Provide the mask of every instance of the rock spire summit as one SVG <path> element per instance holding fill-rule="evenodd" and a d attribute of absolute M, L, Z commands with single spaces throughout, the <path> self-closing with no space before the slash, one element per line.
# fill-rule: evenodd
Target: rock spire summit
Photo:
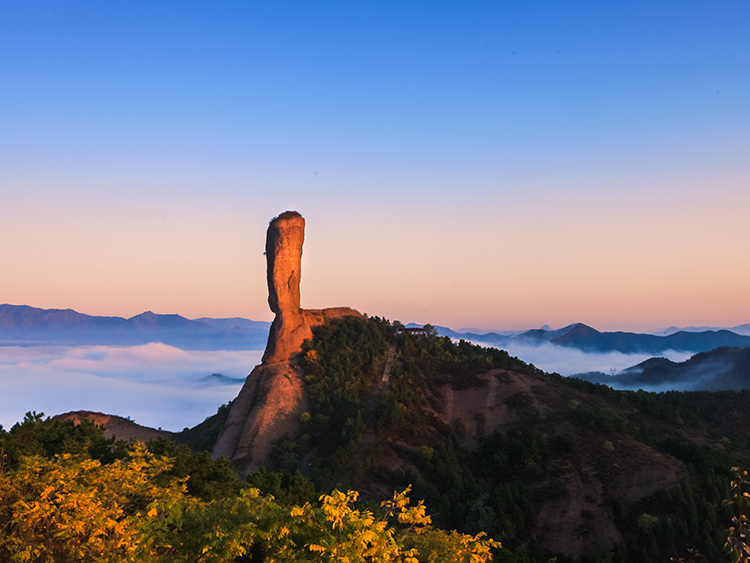
<path fill-rule="evenodd" d="M 297 211 L 288 211 L 271 220 L 267 231 L 266 246 L 268 288 L 269 292 L 268 301 L 271 310 L 278 315 L 288 312 L 295 314 L 299 313 L 300 307 L 301 259 L 304 240 L 305 220 Z"/>

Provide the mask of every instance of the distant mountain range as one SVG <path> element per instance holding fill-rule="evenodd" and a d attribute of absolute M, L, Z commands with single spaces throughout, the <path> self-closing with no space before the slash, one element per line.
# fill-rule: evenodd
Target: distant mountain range
<path fill-rule="evenodd" d="M 696 353 L 708 351 L 721 346 L 744 347 L 750 346 L 750 336 L 741 334 L 725 329 L 697 331 L 680 330 L 664 335 L 660 335 L 626 332 L 601 332 L 582 323 L 576 323 L 557 330 L 552 330 L 547 328 L 530 330 L 515 334 L 456 332 L 446 327 L 435 327 L 440 335 L 463 339 L 500 348 L 513 344 L 536 346 L 547 344 L 576 349 L 588 353 L 620 352 L 626 354 L 645 354 L 657 356 L 669 350 Z M 740 329 L 749 325 L 741 325 Z"/>
<path fill-rule="evenodd" d="M 149 311 L 130 318 L 95 316 L 85 315 L 70 309 L 41 309 L 28 306 L 3 304 L 0 308 L 0 345 L 19 345 L 23 346 L 47 344 L 70 345 L 90 344 L 111 345 L 136 345 L 157 341 L 184 349 L 203 350 L 256 350 L 265 348 L 270 323 L 238 318 L 217 319 L 205 318 L 191 320 L 176 314 L 166 315 L 153 313 Z"/>
<path fill-rule="evenodd" d="M 614 375 L 609 375 L 599 372 L 592 372 L 576 375 L 576 377 L 597 383 L 601 383 L 619 389 L 672 390 L 699 391 L 738 390 L 750 388 L 750 348 L 732 347 L 720 347 L 709 351 L 700 353 L 683 362 L 673 362 L 665 358 L 657 357 L 649 359 Z"/>
<path fill-rule="evenodd" d="M 187 349 L 261 350 L 265 347 L 270 323 L 240 318 L 206 318 L 190 319 L 174 314 L 158 314 L 148 311 L 130 318 L 85 315 L 70 309 L 44 309 L 23 305 L 2 304 L 0 308 L 0 345 L 82 344 L 134 345 L 156 341 Z M 627 354 L 644 354 L 658 356 L 669 350 L 696 354 L 720 347 L 750 347 L 750 336 L 726 329 L 692 330 L 666 330 L 659 334 L 649 334 L 626 332 L 601 332 L 582 323 L 576 323 L 554 331 L 548 327 L 518 332 L 461 332 L 440 326 L 435 327 L 440 335 L 501 348 L 514 344 L 530 346 L 553 345 L 593 353 L 619 352 Z M 750 325 L 741 325 L 735 329 L 741 331 Z"/>

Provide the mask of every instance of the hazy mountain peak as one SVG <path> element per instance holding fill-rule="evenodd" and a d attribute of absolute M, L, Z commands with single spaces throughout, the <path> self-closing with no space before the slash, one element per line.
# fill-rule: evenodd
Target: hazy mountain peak
<path fill-rule="evenodd" d="M 149 310 L 148 310 L 127 319 L 128 321 L 132 321 L 138 319 L 154 319 L 158 316 L 156 314 Z"/>
<path fill-rule="evenodd" d="M 581 335 L 600 334 L 600 332 L 592 327 L 589 326 L 583 323 L 575 323 L 566 328 L 569 328 L 568 333 L 575 332 Z"/>

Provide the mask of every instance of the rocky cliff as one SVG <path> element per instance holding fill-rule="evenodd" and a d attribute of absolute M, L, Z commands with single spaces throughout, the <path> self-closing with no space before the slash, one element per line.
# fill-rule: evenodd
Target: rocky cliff
<path fill-rule="evenodd" d="M 307 401 L 299 360 L 302 343 L 312 337 L 312 328 L 330 319 L 350 315 L 362 316 L 355 310 L 343 307 L 318 310 L 305 310 L 300 307 L 301 259 L 304 240 L 305 219 L 296 211 L 287 211 L 270 221 L 266 241 L 267 276 L 269 295 L 268 300 L 271 310 L 275 313 L 262 363 L 251 372 L 238 396 L 234 401 L 226 422 L 213 450 L 214 458 L 229 457 L 240 474 L 252 472 L 266 462 L 274 442 L 286 436 L 293 438 L 298 428 L 299 415 L 305 410 Z"/>

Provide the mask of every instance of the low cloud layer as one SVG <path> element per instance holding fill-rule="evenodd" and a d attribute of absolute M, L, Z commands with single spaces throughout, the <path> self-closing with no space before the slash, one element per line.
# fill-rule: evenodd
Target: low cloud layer
<path fill-rule="evenodd" d="M 243 380 L 260 361 L 263 351 L 187 351 L 159 343 L 125 347 L 105 346 L 40 346 L 30 347 L 0 346 L 0 422 L 7 430 L 29 411 L 43 412 L 49 416 L 75 410 L 88 410 L 128 417 L 143 425 L 175 431 L 194 426 L 216 412 L 217 408 L 237 396 L 242 384 L 229 378 Z M 219 372 L 224 378 L 208 377 Z"/>
<path fill-rule="evenodd" d="M 599 371 L 609 374 L 613 371 L 618 372 L 624 369 L 638 364 L 652 357 L 648 354 L 626 354 L 618 352 L 596 353 L 588 353 L 575 349 L 549 344 L 543 344 L 538 346 L 522 345 L 511 343 L 503 348 L 510 354 L 547 372 L 555 372 L 566 376 L 593 371 Z M 676 362 L 682 362 L 694 355 L 687 352 L 667 351 L 660 355 Z"/>
<path fill-rule="evenodd" d="M 108 346 L 0 346 L 0 424 L 8 429 L 30 411 L 43 412 L 49 416 L 75 410 L 88 410 L 129 417 L 139 424 L 174 431 L 194 426 L 216 412 L 218 407 L 236 397 L 247 374 L 260 362 L 263 351 L 187 351 L 160 343 L 124 347 Z M 609 373 L 633 366 L 649 358 L 646 354 L 624 354 L 616 352 L 593 354 L 549 344 L 530 346 L 511 344 L 506 348 L 509 353 L 546 371 L 569 375 L 590 371 Z M 671 351 L 663 355 L 674 361 L 684 361 L 693 354 Z M 218 373 L 225 377 L 210 377 Z"/>

